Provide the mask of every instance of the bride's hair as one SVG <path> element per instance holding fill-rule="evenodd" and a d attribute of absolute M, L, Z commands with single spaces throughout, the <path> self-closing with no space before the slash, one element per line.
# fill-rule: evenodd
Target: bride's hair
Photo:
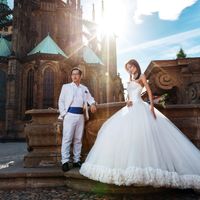
<path fill-rule="evenodd" d="M 140 77 L 141 73 L 141 69 L 139 63 L 134 59 L 132 59 L 128 61 L 125 65 L 125 69 L 128 71 L 127 65 L 134 65 L 136 67 L 137 71 L 136 70 L 137 74 L 137 75 L 135 79 L 138 79 Z M 132 74 L 130 74 L 130 82 L 132 79 Z"/>

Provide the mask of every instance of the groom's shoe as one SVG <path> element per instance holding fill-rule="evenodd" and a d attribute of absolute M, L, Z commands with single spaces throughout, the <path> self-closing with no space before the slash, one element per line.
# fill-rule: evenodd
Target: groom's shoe
<path fill-rule="evenodd" d="M 78 162 L 74 163 L 73 162 L 73 167 L 76 168 L 80 168 L 82 164 L 79 160 Z"/>
<path fill-rule="evenodd" d="M 67 162 L 63 164 L 62 167 L 63 172 L 65 172 L 69 171 L 69 163 Z"/>

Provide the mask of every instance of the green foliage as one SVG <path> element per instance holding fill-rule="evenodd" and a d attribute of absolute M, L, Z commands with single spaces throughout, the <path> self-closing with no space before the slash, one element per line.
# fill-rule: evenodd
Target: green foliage
<path fill-rule="evenodd" d="M 186 58 L 186 56 L 187 56 L 182 48 L 181 47 L 179 51 L 176 55 L 178 60 L 179 59 L 182 58 Z"/>
<path fill-rule="evenodd" d="M 166 93 L 162 95 L 161 95 L 159 100 L 159 104 L 163 107 L 165 108 L 166 102 L 166 98 L 167 100 L 168 94 Z"/>

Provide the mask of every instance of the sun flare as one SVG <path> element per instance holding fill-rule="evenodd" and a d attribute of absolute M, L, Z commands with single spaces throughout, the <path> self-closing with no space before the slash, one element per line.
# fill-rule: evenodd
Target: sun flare
<path fill-rule="evenodd" d="M 125 3 L 122 2 L 122 0 L 107 0 L 109 1 L 104 1 L 104 12 L 100 18 L 99 21 L 99 27 L 98 32 L 100 33 L 113 34 L 113 33 L 117 35 L 115 36 L 120 36 L 124 32 L 126 21 L 126 10 Z"/>

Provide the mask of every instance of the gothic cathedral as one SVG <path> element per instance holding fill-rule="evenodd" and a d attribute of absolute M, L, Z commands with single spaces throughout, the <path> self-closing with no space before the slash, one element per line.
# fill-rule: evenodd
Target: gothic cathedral
<path fill-rule="evenodd" d="M 28 119 L 24 112 L 29 109 L 58 108 L 57 104 L 60 91 L 63 84 L 71 81 L 70 76 L 70 71 L 73 67 L 77 66 L 81 68 L 83 72 L 83 77 L 82 82 L 87 85 L 98 103 L 116 102 L 124 100 L 123 87 L 121 79 L 117 73 L 116 58 L 116 43 L 114 34 L 109 36 L 103 35 L 99 40 L 96 35 L 97 24 L 92 20 L 85 20 L 82 16 L 82 6 L 80 0 L 68 0 L 64 2 L 60 0 L 14 0 L 14 8 L 10 9 L 6 0 L 0 0 L 0 138 L 23 138 L 23 132 L 24 124 Z M 93 19 L 94 17 L 94 6 L 93 8 Z"/>

